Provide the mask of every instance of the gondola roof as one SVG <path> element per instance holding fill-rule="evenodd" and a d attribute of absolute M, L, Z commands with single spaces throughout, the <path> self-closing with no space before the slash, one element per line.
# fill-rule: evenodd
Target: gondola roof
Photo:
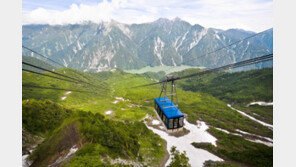
<path fill-rule="evenodd" d="M 182 112 L 176 107 L 168 97 L 161 97 L 159 98 L 155 98 L 155 101 L 161 109 L 168 119 L 173 118 L 182 117 L 184 116 Z"/>

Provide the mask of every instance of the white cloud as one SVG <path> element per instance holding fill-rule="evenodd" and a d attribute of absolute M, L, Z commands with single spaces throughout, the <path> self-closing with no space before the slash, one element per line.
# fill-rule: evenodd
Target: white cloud
<path fill-rule="evenodd" d="M 251 0 L 181 0 L 117 0 L 109 1 L 105 0 L 95 5 L 73 4 L 66 10 L 51 10 L 40 8 L 30 11 L 23 11 L 23 24 L 49 24 L 53 25 L 60 24 L 71 24 L 80 23 L 86 21 L 91 21 L 97 23 L 103 21 L 109 21 L 112 19 L 125 23 L 141 23 L 150 22 L 161 17 L 170 18 L 178 17 L 193 24 L 199 24 L 206 27 L 212 27 L 225 29 L 232 28 L 240 28 L 248 30 L 259 31 L 272 27 L 273 17 L 273 1 Z"/>
<path fill-rule="evenodd" d="M 80 23 L 86 21 L 91 21 L 97 23 L 103 21 L 108 21 L 112 18 L 114 11 L 119 9 L 123 7 L 126 2 L 125 0 L 115 1 L 109 2 L 105 0 L 104 1 L 93 6 L 89 5 L 79 4 L 81 5 L 72 4 L 69 9 L 61 11 L 55 10 L 47 10 L 43 8 L 39 8 L 30 12 L 27 12 L 23 17 L 23 24 L 49 24 L 53 25 L 60 24 L 71 24 Z"/>

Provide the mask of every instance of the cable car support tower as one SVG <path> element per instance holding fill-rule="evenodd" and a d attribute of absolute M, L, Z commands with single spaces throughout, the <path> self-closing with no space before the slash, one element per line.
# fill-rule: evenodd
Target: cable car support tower
<path fill-rule="evenodd" d="M 178 103 L 177 92 L 175 82 L 176 79 L 179 79 L 179 77 L 175 77 L 172 75 L 166 75 L 163 81 L 162 86 L 161 92 L 159 96 L 159 100 L 162 96 L 163 98 L 163 100 L 160 100 L 164 102 L 163 104 L 163 108 L 167 108 L 178 107 Z M 165 107 L 164 106 L 165 103 L 167 98 L 165 98 L 170 96 L 171 98 L 169 99 L 171 99 L 170 101 L 174 104 L 173 106 Z M 171 89 L 168 88 L 168 86 L 171 86 Z M 171 82 L 170 84 L 168 83 Z M 162 95 L 163 93 L 163 97 Z"/>

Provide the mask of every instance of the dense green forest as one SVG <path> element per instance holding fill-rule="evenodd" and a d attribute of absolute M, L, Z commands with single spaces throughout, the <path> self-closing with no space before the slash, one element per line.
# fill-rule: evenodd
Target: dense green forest
<path fill-rule="evenodd" d="M 165 141 L 148 129 L 143 122 L 147 115 L 157 118 L 153 110 L 153 98 L 158 96 L 160 91 L 160 84 L 149 87 L 131 88 L 139 85 L 151 83 L 161 79 L 162 73 L 129 74 L 120 70 L 95 73 L 82 72 L 69 69 L 56 69 L 57 72 L 89 82 L 96 86 L 72 83 L 34 74 L 23 72 L 23 84 L 57 88 L 72 89 L 70 93 L 66 91 L 61 91 L 23 87 L 23 130 L 27 132 L 32 136 L 39 136 L 45 140 L 38 146 L 30 156 L 36 166 L 46 166 L 53 163 L 60 157 L 65 155 L 74 144 L 79 149 L 69 160 L 63 161 L 62 166 L 116 166 L 125 165 L 113 160 L 120 159 L 131 164 L 135 163 L 150 166 L 163 165 L 167 154 Z M 187 116 L 188 121 L 195 124 L 197 120 L 205 121 L 211 128 L 209 131 L 217 138 L 218 147 L 210 146 L 214 149 L 233 153 L 244 152 L 254 153 L 254 155 L 263 154 L 256 159 L 263 163 L 252 164 L 246 156 L 233 158 L 230 154 L 215 152 L 206 147 L 204 148 L 226 160 L 231 160 L 230 164 L 235 165 L 239 163 L 246 165 L 262 166 L 272 164 L 272 148 L 261 144 L 248 141 L 243 138 L 232 138 L 231 134 L 215 131 L 214 127 L 224 129 L 230 132 L 234 132 L 238 129 L 253 134 L 272 138 L 273 131 L 262 125 L 247 118 L 227 107 L 227 103 L 232 103 L 238 106 L 241 110 L 253 113 L 253 107 L 258 119 L 268 122 L 272 121 L 272 110 L 256 106 L 247 107 L 244 105 L 255 100 L 272 101 L 272 69 L 267 69 L 242 72 L 210 74 L 212 75 L 177 82 L 178 89 L 179 107 Z M 189 69 L 175 74 L 180 76 L 194 72 L 199 69 Z M 217 162 L 207 162 L 205 166 L 209 166 Z M 89 93 L 77 92 L 73 90 L 82 90 Z M 235 146 L 229 147 L 231 142 L 235 142 Z M 176 159 L 183 154 L 177 152 Z M 112 113 L 107 115 L 105 111 L 109 111 Z M 125 100 L 119 100 L 115 97 L 119 97 Z M 228 163 L 218 163 L 224 165 Z"/>

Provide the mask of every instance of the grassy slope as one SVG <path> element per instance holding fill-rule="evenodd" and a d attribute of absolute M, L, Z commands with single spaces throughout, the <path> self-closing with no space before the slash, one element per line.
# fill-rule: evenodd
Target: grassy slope
<path fill-rule="evenodd" d="M 199 77 L 194 77 L 189 79 L 183 80 L 178 81 L 178 83 L 184 90 L 197 91 L 208 93 L 226 102 L 231 103 L 243 103 L 245 104 L 250 102 L 259 100 L 268 102 L 273 100 L 273 68 L 267 68 L 260 70 L 254 70 L 238 72 L 230 73 L 222 72 L 224 73 L 214 73 L 206 75 Z M 181 76 L 200 71 L 197 69 L 189 69 L 175 74 Z"/>
<path fill-rule="evenodd" d="M 70 88 L 78 88 L 86 90 L 90 90 L 99 94 L 85 94 L 76 92 L 72 92 L 63 102 L 60 98 L 64 95 L 65 91 L 37 90 L 35 88 L 33 93 L 26 89 L 28 88 L 23 89 L 23 99 L 31 98 L 42 99 L 50 99 L 61 104 L 67 108 L 73 108 L 102 114 L 107 110 L 111 109 L 115 112 L 108 117 L 111 119 L 121 121 L 135 121 L 143 119 L 146 114 L 154 115 L 153 108 L 153 99 L 159 95 L 160 85 L 131 89 L 131 87 L 139 85 L 153 82 L 150 75 L 139 75 L 127 74 L 120 71 L 113 72 L 103 72 L 94 74 L 90 73 L 85 73 L 84 75 L 91 79 L 90 81 L 97 84 L 104 80 L 107 84 L 106 88 L 98 90 L 94 89 L 89 86 L 78 86 L 64 82 L 42 77 L 37 77 L 27 73 L 23 73 L 23 83 L 29 82 L 44 86 L 53 85 L 57 87 Z M 226 103 L 206 93 L 185 91 L 179 89 L 178 94 L 181 112 L 188 114 L 188 120 L 194 123 L 197 119 L 202 120 L 215 127 L 219 127 L 231 131 L 238 129 L 248 132 L 268 137 L 272 137 L 272 131 L 263 126 L 244 117 L 227 107 Z M 154 143 L 152 138 L 150 142 L 148 137 L 141 140 L 147 148 L 151 147 L 151 143 Z M 130 100 L 121 101 L 116 104 L 111 103 L 115 100 L 115 96 L 122 97 Z M 162 154 L 151 153 L 150 156 L 159 157 Z M 67 70 L 66 74 L 71 75 L 75 75 Z M 141 150 L 145 152 L 145 148 Z M 128 107 L 132 105 L 135 107 Z"/>
<path fill-rule="evenodd" d="M 44 136 L 45 140 L 33 153 L 30 158 L 34 161 L 33 166 L 45 166 L 53 163 L 53 160 L 65 153 L 74 145 L 82 147 L 75 158 L 64 165 L 74 166 L 87 165 L 83 162 L 87 162 L 96 156 L 97 160 L 91 165 L 100 165 L 104 164 L 99 160 L 108 157 L 114 158 L 130 159 L 141 163 L 145 163 L 153 166 L 159 164 L 165 154 L 164 141 L 158 136 L 151 131 L 141 122 L 128 122 L 114 121 L 109 119 L 105 119 L 103 115 L 89 112 L 67 109 L 56 103 L 49 101 L 24 100 L 23 103 L 23 126 L 26 130 L 35 134 L 39 134 Z"/>
<path fill-rule="evenodd" d="M 40 76 L 33 75 L 27 72 L 23 72 L 23 83 L 32 83 L 37 84 L 41 86 L 48 86 L 52 87 L 54 85 L 55 87 L 64 88 L 81 89 L 89 91 L 90 90 L 99 94 L 88 94 L 76 92 L 73 92 L 63 101 L 60 99 L 66 91 L 57 91 L 38 89 L 33 89 L 23 88 L 23 99 L 31 98 L 44 100 L 45 99 L 49 99 L 59 103 L 68 108 L 76 109 L 80 109 L 86 111 L 90 111 L 93 113 L 103 113 L 107 110 L 110 109 L 114 110 L 115 114 L 113 120 L 139 120 L 143 118 L 146 114 L 145 108 L 134 107 L 129 109 L 126 104 L 133 104 L 130 102 L 120 102 L 116 104 L 113 104 L 114 96 L 111 96 L 112 91 L 107 91 L 103 93 L 104 89 L 97 90 L 90 87 L 83 87 L 79 85 L 78 86 L 70 83 Z M 150 159 L 155 160 L 150 163 L 158 163 L 164 156 L 164 141 L 156 137 L 157 135 L 153 134 L 152 135 L 150 131 L 149 136 L 142 135 L 139 141 L 141 144 L 140 152 L 144 155 L 152 158 Z M 85 74 L 89 78 L 93 84 L 99 81 L 96 80 L 108 79 L 111 74 L 109 71 L 104 73 L 96 74 Z M 158 145 L 154 143 L 159 143 L 161 149 L 146 149 L 149 148 L 153 148 Z M 66 70 L 66 74 L 71 76 L 76 74 L 70 72 Z M 122 110 L 120 106 L 124 107 L 130 110 Z M 147 127 L 138 130 L 147 130 Z M 120 72 L 116 75 L 120 76 Z M 31 90 L 35 91 L 32 94 Z M 34 93 L 38 91 L 38 94 Z M 106 86 L 109 88 L 112 84 L 110 86 Z"/>
<path fill-rule="evenodd" d="M 273 73 L 272 69 L 263 69 L 261 70 L 255 70 L 231 73 L 214 73 L 212 74 L 180 81 L 179 84 L 183 89 L 198 92 L 206 92 L 228 103 L 235 103 L 234 107 L 241 110 L 254 117 L 265 122 L 272 124 L 273 120 L 273 106 L 258 106 L 258 105 L 246 107 L 246 104 L 255 101 L 272 101 L 273 97 Z M 221 157 L 227 160 L 243 163 L 247 165 L 258 166 L 272 166 L 272 148 L 261 144 L 253 143 L 244 139 L 241 137 L 230 135 L 212 128 L 209 130 L 218 140 L 218 147 L 196 144 L 194 145 L 200 148 L 204 148 Z M 176 74 L 180 76 L 185 75 L 199 71 L 198 69 L 190 69 Z M 211 117 L 216 114 L 208 114 L 204 113 L 206 117 Z M 268 136 L 272 138 L 272 131 L 267 130 L 271 136 Z M 222 125 L 228 126 L 227 122 L 223 122 Z M 241 122 L 242 125 L 248 125 L 244 122 Z M 252 130 L 258 130 L 255 126 Z M 217 114 L 215 118 L 220 118 Z M 224 166 L 220 164 L 213 164 L 216 165 Z M 211 124 L 218 123 L 215 122 Z"/>
<path fill-rule="evenodd" d="M 266 101 L 268 102 L 273 100 L 273 68 L 265 68 L 267 69 L 244 71 L 240 72 L 228 73 L 213 73 L 211 74 L 178 81 L 178 84 L 182 89 L 197 92 L 203 92 L 208 93 L 218 98 L 227 103 L 235 104 L 234 107 L 241 110 L 258 119 L 268 123 L 272 124 L 273 118 L 273 111 L 272 107 L 268 106 L 252 106 L 246 107 L 246 103 L 247 104 L 254 101 Z M 182 76 L 186 75 L 200 71 L 199 69 L 189 69 L 184 71 L 176 73 L 174 75 Z M 252 128 L 257 129 L 256 126 Z M 241 123 L 245 125 L 245 123 Z M 213 114 L 209 115 L 212 116 Z"/>

